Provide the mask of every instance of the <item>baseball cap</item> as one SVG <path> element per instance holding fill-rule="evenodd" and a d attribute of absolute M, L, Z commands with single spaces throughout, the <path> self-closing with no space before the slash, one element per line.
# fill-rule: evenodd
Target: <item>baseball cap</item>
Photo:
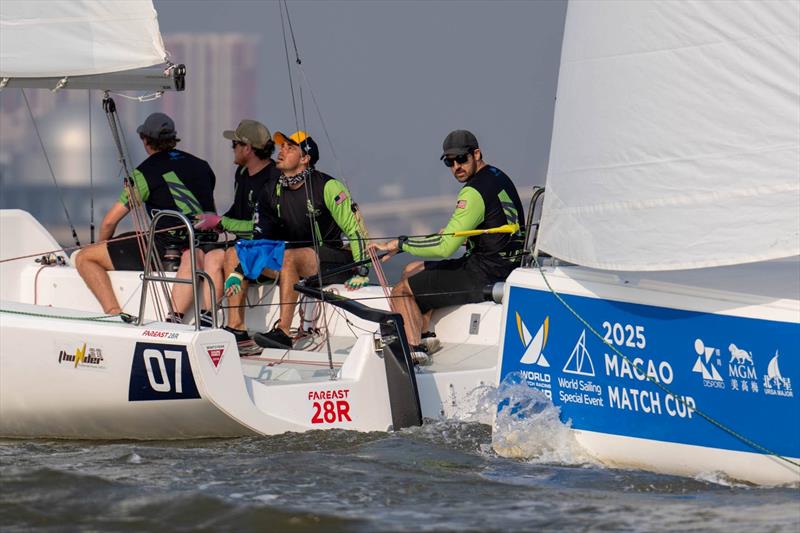
<path fill-rule="evenodd" d="M 172 139 L 176 137 L 175 125 L 172 119 L 166 114 L 160 112 L 156 112 L 151 114 L 145 119 L 144 123 L 137 128 L 137 133 L 153 139 L 161 140 Z"/>
<path fill-rule="evenodd" d="M 440 160 L 448 156 L 455 156 L 464 154 L 472 150 L 479 148 L 478 142 L 474 134 L 466 130 L 454 130 L 448 134 L 443 143 L 443 153 L 440 158 Z"/>
<path fill-rule="evenodd" d="M 230 140 L 234 140 L 241 143 L 248 144 L 257 149 L 263 149 L 269 140 L 271 135 L 266 126 L 259 122 L 254 120 L 244 119 L 239 124 L 235 131 L 226 129 L 223 133 L 223 137 Z"/>
<path fill-rule="evenodd" d="M 319 151 L 317 143 L 304 131 L 298 131 L 287 137 L 283 132 L 276 132 L 273 137 L 276 144 L 283 144 L 288 143 L 300 146 L 303 151 L 310 156 L 312 167 L 319 159 Z"/>

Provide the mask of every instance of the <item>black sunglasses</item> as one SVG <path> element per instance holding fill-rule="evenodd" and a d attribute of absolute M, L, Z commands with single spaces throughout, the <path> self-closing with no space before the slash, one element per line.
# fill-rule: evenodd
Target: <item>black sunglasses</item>
<path fill-rule="evenodd" d="M 233 140 L 232 143 L 232 149 L 236 149 L 235 148 L 240 145 L 243 146 L 247 144 L 239 141 Z"/>
<path fill-rule="evenodd" d="M 462 164 L 467 162 L 472 152 L 467 152 L 467 153 L 456 156 L 452 158 L 446 157 L 443 161 L 447 168 L 453 167 L 455 163 Z"/>

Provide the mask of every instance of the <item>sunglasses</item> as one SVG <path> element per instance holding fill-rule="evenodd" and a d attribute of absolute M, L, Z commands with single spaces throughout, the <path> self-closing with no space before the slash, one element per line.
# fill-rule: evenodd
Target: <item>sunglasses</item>
<path fill-rule="evenodd" d="M 445 166 L 449 168 L 454 166 L 455 163 L 461 164 L 465 164 L 468 160 L 472 152 L 468 152 L 451 158 L 447 156 L 443 161 Z"/>
<path fill-rule="evenodd" d="M 242 142 L 241 142 L 234 140 L 232 142 L 232 149 L 234 149 L 238 146 L 244 146 L 247 144 Z"/>

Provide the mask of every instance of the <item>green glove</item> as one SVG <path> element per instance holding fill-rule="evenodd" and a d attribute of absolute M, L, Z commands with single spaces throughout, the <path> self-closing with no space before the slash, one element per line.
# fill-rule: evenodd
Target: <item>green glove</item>
<path fill-rule="evenodd" d="M 344 284 L 347 290 L 357 290 L 362 287 L 368 284 L 369 280 L 368 276 L 355 275 L 346 281 Z"/>
<path fill-rule="evenodd" d="M 237 272 L 234 272 L 229 275 L 225 281 L 224 286 L 226 296 L 232 296 L 240 293 L 242 289 L 243 276 Z"/>

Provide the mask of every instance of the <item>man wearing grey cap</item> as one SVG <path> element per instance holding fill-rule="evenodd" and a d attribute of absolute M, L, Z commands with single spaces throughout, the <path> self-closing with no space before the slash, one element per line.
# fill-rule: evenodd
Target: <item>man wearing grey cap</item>
<path fill-rule="evenodd" d="M 505 279 L 521 262 L 525 229 L 518 226 L 524 219 L 523 207 L 515 187 L 508 176 L 497 168 L 484 162 L 477 138 L 468 130 L 456 130 L 449 133 L 443 143 L 443 152 L 440 158 L 463 186 L 458 196 L 453 214 L 445 227 L 438 233 L 422 237 L 401 237 L 385 243 L 371 245 L 377 250 L 389 252 L 384 261 L 401 251 L 423 258 L 445 258 L 455 253 L 465 243 L 467 251 L 462 257 L 440 261 L 415 261 L 405 267 L 401 281 L 393 288 L 392 295 L 404 319 L 406 335 L 418 362 L 427 361 L 428 346 L 422 345 L 422 331 L 427 329 L 432 309 L 482 301 L 485 286 Z M 473 236 L 459 235 L 472 230 L 482 230 L 486 232 Z"/>
<path fill-rule="evenodd" d="M 137 131 L 148 157 L 133 171 L 131 179 L 139 200 L 143 203 L 148 214 L 152 215 L 162 210 L 176 210 L 189 217 L 193 217 L 201 213 L 215 211 L 213 194 L 216 177 L 207 162 L 188 153 L 175 148 L 179 141 L 173 120 L 164 113 L 151 113 Z M 134 232 L 117 236 L 127 238 L 107 243 L 101 242 L 112 238 L 119 222 L 132 210 L 129 188 L 125 187 L 117 201 L 104 217 L 99 234 L 101 243 L 82 250 L 76 258 L 76 268 L 107 314 L 119 314 L 125 319 L 131 318 L 124 314 L 115 295 L 107 272 L 113 270 L 142 270 L 144 260 Z M 162 257 L 167 246 L 188 247 L 185 232 L 165 231 L 156 234 L 156 248 Z M 176 225 L 175 219 L 162 218 L 158 224 L 157 231 Z M 182 277 L 189 277 L 188 270 Z"/>
<path fill-rule="evenodd" d="M 253 238 L 254 217 L 257 200 L 263 189 L 277 182 L 280 173 L 271 157 L 275 146 L 270 132 L 264 124 L 254 120 L 243 119 L 235 130 L 225 130 L 222 137 L 231 141 L 233 153 L 233 162 L 236 166 L 234 187 L 234 200 L 229 210 L 222 216 L 211 213 L 205 213 L 198 216 L 195 226 L 199 229 L 212 229 L 234 234 L 237 240 L 249 240 Z M 243 307 L 248 281 L 242 278 L 241 291 L 228 296 L 228 324 L 225 328 L 235 336 L 241 355 L 249 355 L 260 351 L 248 334 L 245 327 Z M 205 270 L 214 279 L 217 301 L 221 300 L 224 279 L 233 272 L 239 261 L 231 241 L 224 249 L 216 249 L 207 253 L 204 260 Z M 205 309 L 210 309 L 210 296 L 206 290 Z"/>

